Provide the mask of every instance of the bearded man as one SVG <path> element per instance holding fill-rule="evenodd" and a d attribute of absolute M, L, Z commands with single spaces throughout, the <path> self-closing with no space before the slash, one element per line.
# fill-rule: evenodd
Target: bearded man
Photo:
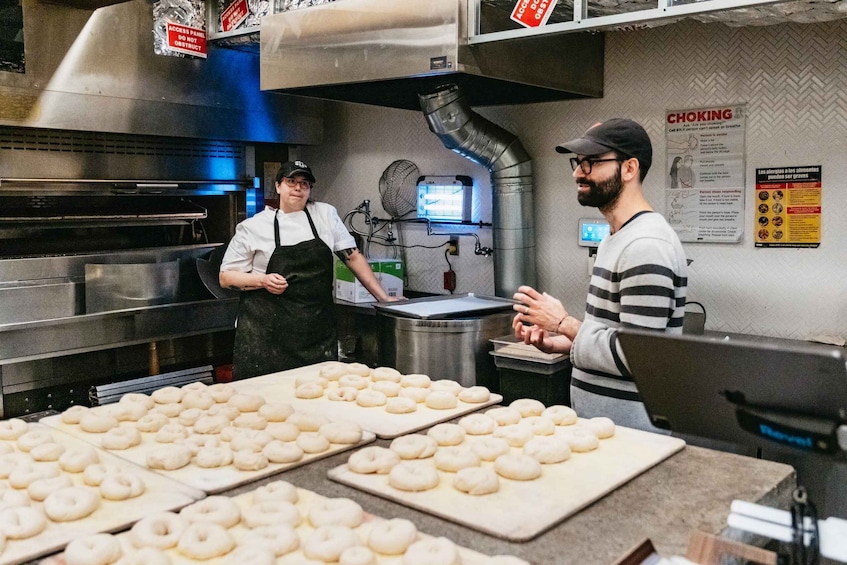
<path fill-rule="evenodd" d="M 570 161 L 578 189 L 577 196 L 580 205 L 598 208 L 610 225 L 610 234 L 599 244 L 590 282 L 584 319 L 580 320 L 570 315 L 558 299 L 527 286 L 521 286 L 514 297 L 518 302 L 513 327 L 517 338 L 545 352 L 569 353 L 573 367 L 570 392 L 572 407 L 583 417 L 608 416 L 619 425 L 667 434 L 652 426 L 617 342 L 617 331 L 621 328 L 647 329 L 676 334 L 682 333 L 687 284 L 687 260 L 678 236 L 663 217 L 655 212 L 643 195 L 642 183 L 652 163 L 652 145 L 645 129 L 633 120 L 614 118 L 593 125 L 583 136 L 557 146 L 556 152 L 577 154 Z"/>

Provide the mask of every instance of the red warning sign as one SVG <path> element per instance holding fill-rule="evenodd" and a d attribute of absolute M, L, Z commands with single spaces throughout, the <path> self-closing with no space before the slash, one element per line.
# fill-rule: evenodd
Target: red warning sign
<path fill-rule="evenodd" d="M 222 12 L 220 17 L 221 25 L 221 31 L 228 32 L 235 29 L 246 19 L 249 14 L 249 9 L 247 0 L 237 0 L 231 4 Z"/>
<path fill-rule="evenodd" d="M 202 58 L 207 58 L 206 34 L 205 30 L 177 24 L 169 21 L 167 24 L 167 46 L 172 50 L 181 53 Z"/>
<path fill-rule="evenodd" d="M 546 24 L 558 0 L 518 0 L 509 18 L 525 27 L 533 28 L 542 26 Z"/>

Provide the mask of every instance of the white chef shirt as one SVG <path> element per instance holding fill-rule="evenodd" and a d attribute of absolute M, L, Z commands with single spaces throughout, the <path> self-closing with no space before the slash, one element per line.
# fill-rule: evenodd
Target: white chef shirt
<path fill-rule="evenodd" d="M 274 217 L 277 209 L 266 207 L 263 211 L 243 221 L 236 227 L 236 231 L 226 250 L 221 266 L 221 271 L 254 272 L 264 274 L 271 256 L 275 248 L 274 231 Z M 333 206 L 320 202 L 308 202 L 307 207 L 319 236 L 333 252 L 356 247 L 355 240 L 350 234 Z M 280 209 L 278 216 L 280 231 L 280 245 L 288 246 L 314 239 L 305 212 L 284 213 Z"/>

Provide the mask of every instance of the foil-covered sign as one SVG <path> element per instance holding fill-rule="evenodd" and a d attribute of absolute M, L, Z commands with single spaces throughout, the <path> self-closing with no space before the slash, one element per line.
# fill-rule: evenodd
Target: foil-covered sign
<path fill-rule="evenodd" d="M 154 53 L 158 55 L 184 57 L 207 58 L 205 9 L 203 0 L 156 0 L 153 4 L 153 19 Z"/>

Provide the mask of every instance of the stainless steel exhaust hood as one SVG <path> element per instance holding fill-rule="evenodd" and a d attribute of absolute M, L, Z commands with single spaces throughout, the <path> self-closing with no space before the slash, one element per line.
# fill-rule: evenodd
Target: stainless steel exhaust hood
<path fill-rule="evenodd" d="M 535 102 L 603 96 L 604 38 L 602 34 L 564 34 L 486 43 L 469 47 L 467 43 L 467 0 L 408 0 L 401 2 L 387 2 L 383 0 L 340 0 L 310 7 L 267 16 L 262 20 L 260 37 L 260 89 L 314 97 L 417 110 L 419 106 L 418 94 L 434 91 L 446 83 L 457 84 L 466 94 L 467 103 L 474 106 Z M 483 4 L 479 20 L 486 26 L 486 19 L 503 17 Z"/>

